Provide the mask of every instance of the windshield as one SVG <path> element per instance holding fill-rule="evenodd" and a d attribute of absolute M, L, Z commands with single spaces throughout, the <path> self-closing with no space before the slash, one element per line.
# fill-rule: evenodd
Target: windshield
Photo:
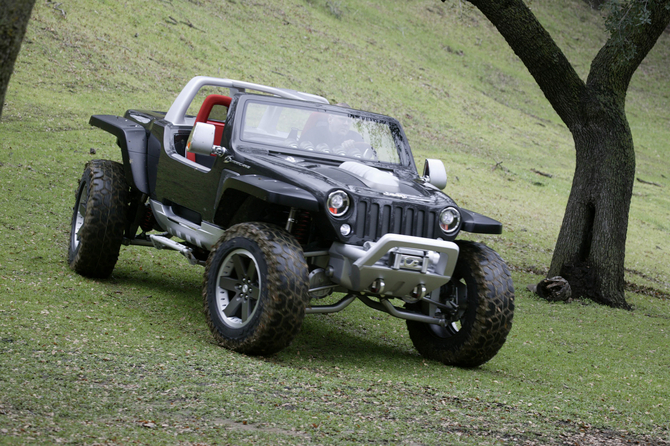
<path fill-rule="evenodd" d="M 282 104 L 247 101 L 242 128 L 241 139 L 245 141 L 265 144 L 294 151 L 329 154 L 354 159 L 396 164 L 400 163 L 399 147 L 397 141 L 400 137 L 398 128 L 390 122 L 357 115 L 351 109 L 344 112 L 323 111 L 310 108 Z"/>

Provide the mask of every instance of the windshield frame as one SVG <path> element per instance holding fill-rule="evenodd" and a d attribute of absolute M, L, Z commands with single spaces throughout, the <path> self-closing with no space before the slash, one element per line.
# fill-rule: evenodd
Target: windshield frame
<path fill-rule="evenodd" d="M 396 119 L 383 115 L 339 106 L 322 104 L 246 93 L 236 97 L 234 127 L 231 137 L 231 148 L 235 151 L 246 152 L 250 149 L 261 149 L 270 153 L 287 155 L 301 158 L 318 159 L 326 161 L 341 162 L 353 160 L 387 169 L 405 168 L 416 172 L 416 168 L 406 136 L 402 127 Z M 270 106 L 298 108 L 310 112 L 345 115 L 351 118 L 376 122 L 388 126 L 399 158 L 398 163 L 350 157 L 314 151 L 309 151 L 296 147 L 283 146 L 259 141 L 244 139 L 242 135 L 247 117 L 249 103 L 253 103 Z"/>

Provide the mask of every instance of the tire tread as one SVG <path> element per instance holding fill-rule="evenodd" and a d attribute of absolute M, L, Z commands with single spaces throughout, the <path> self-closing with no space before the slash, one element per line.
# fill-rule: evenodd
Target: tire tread
<path fill-rule="evenodd" d="M 425 357 L 460 367 L 476 367 L 492 359 L 504 344 L 512 326 L 514 307 L 514 289 L 510 272 L 502 258 L 492 249 L 483 244 L 467 241 L 458 241 L 460 250 L 457 269 L 466 270 L 471 272 L 478 291 L 474 316 L 471 322 L 464 322 L 460 332 L 450 338 L 442 339 L 432 334 L 427 324 L 411 321 L 407 321 L 410 337 L 418 351 Z M 474 304 L 469 300 L 469 305 Z"/>
<path fill-rule="evenodd" d="M 120 163 L 108 160 L 92 160 L 87 163 L 80 184 L 84 181 L 83 187 L 88 187 L 88 200 L 83 224 L 79 232 L 80 241 L 78 249 L 74 249 L 71 236 L 68 258 L 70 267 L 79 274 L 93 278 L 106 278 L 110 276 L 117 262 L 127 220 L 127 206 L 128 188 L 123 167 Z M 75 204 L 73 219 L 76 218 L 78 199 Z"/>
<path fill-rule="evenodd" d="M 288 346 L 300 330 L 305 313 L 305 308 L 309 302 L 307 268 L 301 248 L 295 238 L 277 226 L 254 222 L 238 224 L 228 229 L 224 235 L 213 247 L 208 258 L 204 275 L 203 292 L 204 310 L 210 330 L 219 344 L 234 351 L 255 355 L 265 355 L 275 353 Z M 267 275 L 263 278 L 267 291 L 268 298 L 256 305 L 263 305 L 258 324 L 253 324 L 237 338 L 232 338 L 222 333 L 213 320 L 212 312 L 216 310 L 210 300 L 211 276 L 216 274 L 217 263 L 213 262 L 217 251 L 223 244 L 237 237 L 241 237 L 255 242 L 264 254 L 267 265 Z"/>

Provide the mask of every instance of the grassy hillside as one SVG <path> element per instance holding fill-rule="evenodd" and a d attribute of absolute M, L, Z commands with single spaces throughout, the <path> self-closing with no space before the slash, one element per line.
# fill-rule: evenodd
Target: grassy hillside
<path fill-rule="evenodd" d="M 401 119 L 419 160 L 427 156 L 443 158 L 452 181 L 446 190 L 463 205 L 492 215 L 505 223 L 509 248 L 495 246 L 519 265 L 546 265 L 559 228 L 572 178 L 575 152 L 571 137 L 525 69 L 490 24 L 467 3 L 429 1 L 404 3 L 312 1 L 300 2 L 107 2 L 49 3 L 37 5 L 8 95 L 3 121 L 8 130 L 14 122 L 51 132 L 89 130 L 86 119 L 93 113 L 120 114 L 129 107 L 165 110 L 188 79 L 197 74 L 221 76 L 313 92 L 358 108 L 382 112 Z M 667 156 L 668 124 L 668 37 L 666 33 L 640 69 L 630 89 L 628 112 L 637 146 L 639 179 L 666 186 L 670 162 Z M 658 257 L 670 251 L 668 232 L 670 202 L 665 188 L 637 182 L 632 208 L 627 259 L 628 267 L 657 279 L 666 290 L 670 279 Z M 562 8 L 539 2 L 532 7 L 581 74 L 586 75 L 591 60 L 605 38 L 598 14 L 577 0 Z M 103 137 L 95 135 L 97 146 L 110 148 L 109 156 L 118 156 Z M 532 169 L 552 174 L 551 180 L 534 173 Z M 491 170 L 499 162 L 502 169 Z"/>
<path fill-rule="evenodd" d="M 635 75 L 629 92 L 627 110 L 636 145 L 638 179 L 634 190 L 626 258 L 627 279 L 641 294 L 626 295 L 636 310 L 628 312 L 581 303 L 550 305 L 524 290 L 549 263 L 571 185 L 575 154 L 571 136 L 517 57 L 482 15 L 462 1 L 208 0 L 83 0 L 37 3 L 7 94 L 0 127 L 0 235 L 7 245 L 0 253 L 0 445 L 40 442 L 176 444 L 333 443 L 563 444 L 561 442 L 670 440 L 668 421 L 670 286 L 670 210 L 669 101 L 670 34 L 666 33 Z M 404 125 L 419 164 L 424 157 L 443 158 L 450 177 L 446 191 L 461 205 L 503 221 L 503 236 L 476 236 L 500 252 L 514 270 L 518 309 L 512 335 L 497 357 L 477 370 L 454 369 L 420 359 L 407 337 L 403 322 L 356 305 L 337 315 L 307 317 L 303 332 L 289 349 L 271 358 L 248 358 L 213 346 L 200 308 L 201 268 L 192 267 L 174 253 L 124 248 L 112 280 L 94 282 L 72 274 L 65 261 L 74 188 L 88 159 L 121 157 L 112 137 L 87 125 L 90 114 L 121 114 L 128 108 L 166 110 L 182 87 L 194 75 L 220 76 L 316 93 L 335 101 L 397 117 Z M 531 3 L 532 8 L 583 77 L 592 59 L 606 38 L 598 14 L 580 0 Z"/>

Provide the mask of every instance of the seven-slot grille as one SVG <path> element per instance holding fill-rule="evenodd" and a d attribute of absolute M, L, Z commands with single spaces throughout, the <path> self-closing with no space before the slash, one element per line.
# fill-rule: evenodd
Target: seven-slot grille
<path fill-rule="evenodd" d="M 412 204 L 396 203 L 391 204 L 379 203 L 362 198 L 357 205 L 357 215 L 355 227 L 355 232 L 358 237 L 367 240 L 375 241 L 385 234 L 392 233 L 422 237 L 433 238 L 437 219 L 437 212 L 428 210 L 423 207 Z"/>

